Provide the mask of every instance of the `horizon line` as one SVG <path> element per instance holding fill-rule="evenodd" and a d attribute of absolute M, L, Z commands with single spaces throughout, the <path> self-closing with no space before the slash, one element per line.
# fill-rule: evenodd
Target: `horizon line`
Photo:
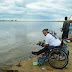
<path fill-rule="evenodd" d="M 8 20 L 10 19 L 6 20 L 2 19 L 0 21 L 19 21 L 30 22 L 64 22 L 64 20 L 43 20 L 45 19 L 41 20 L 24 20 L 12 19 Z"/>

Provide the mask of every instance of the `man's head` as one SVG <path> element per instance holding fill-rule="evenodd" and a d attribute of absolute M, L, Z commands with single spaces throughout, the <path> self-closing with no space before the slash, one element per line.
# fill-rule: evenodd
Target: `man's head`
<path fill-rule="evenodd" d="M 45 29 L 42 31 L 45 36 L 48 34 L 48 29 Z"/>
<path fill-rule="evenodd" d="M 65 20 L 67 20 L 67 17 L 65 17 Z"/>

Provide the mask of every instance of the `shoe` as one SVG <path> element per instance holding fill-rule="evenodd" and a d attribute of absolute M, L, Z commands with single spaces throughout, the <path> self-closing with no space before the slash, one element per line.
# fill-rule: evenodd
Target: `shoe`
<path fill-rule="evenodd" d="M 33 55 L 37 55 L 37 52 L 32 52 Z"/>

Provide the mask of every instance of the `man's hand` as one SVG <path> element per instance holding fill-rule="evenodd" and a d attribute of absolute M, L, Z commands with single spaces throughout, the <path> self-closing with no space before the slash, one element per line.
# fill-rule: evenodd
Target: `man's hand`
<path fill-rule="evenodd" d="M 41 46 L 44 47 L 44 41 Z"/>
<path fill-rule="evenodd" d="M 60 31 L 63 32 L 62 27 Z"/>
<path fill-rule="evenodd" d="M 63 32 L 63 30 L 60 31 Z"/>

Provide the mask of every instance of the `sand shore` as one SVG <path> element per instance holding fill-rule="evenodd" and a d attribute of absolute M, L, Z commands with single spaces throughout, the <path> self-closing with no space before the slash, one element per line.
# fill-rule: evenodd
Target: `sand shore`
<path fill-rule="evenodd" d="M 33 66 L 33 62 L 37 61 L 38 56 L 37 58 L 37 56 L 32 56 L 28 59 L 19 61 L 18 63 L 11 66 L 5 69 L 4 67 L 3 70 L 4 70 L 7 72 L 51 72 L 49 71 L 56 72 L 62 72 L 60 71 L 65 72 L 72 72 L 72 42 L 70 42 L 69 44 L 68 42 L 69 52 L 69 62 L 67 66 L 65 68 L 61 69 L 55 69 L 52 67 L 47 63 L 45 63 L 41 66 Z M 72 38 L 71 36 L 70 38 Z M 45 69 L 42 69 L 43 68 Z M 8 71 L 6 71 L 6 70 L 7 70 Z"/>

